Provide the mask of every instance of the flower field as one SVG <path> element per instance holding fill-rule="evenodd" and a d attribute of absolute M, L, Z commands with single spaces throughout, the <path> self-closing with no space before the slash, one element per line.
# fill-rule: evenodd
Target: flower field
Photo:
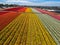
<path fill-rule="evenodd" d="M 4 10 L 0 12 L 0 45 L 60 45 L 60 14 L 55 14 L 57 13 L 50 12 L 37 8 L 38 9 L 33 8 L 23 7 L 16 7 L 12 8 L 9 8 Z"/>
<path fill-rule="evenodd" d="M 47 14 L 59 20 L 60 20 L 60 14 L 54 12 L 50 12 L 46 10 L 44 10 L 37 8 L 36 10 L 40 11 L 42 13 Z"/>

